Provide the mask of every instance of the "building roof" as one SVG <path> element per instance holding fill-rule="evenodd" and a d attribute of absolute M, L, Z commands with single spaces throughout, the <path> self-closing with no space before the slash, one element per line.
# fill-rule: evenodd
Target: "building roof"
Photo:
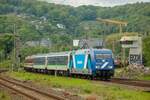
<path fill-rule="evenodd" d="M 122 41 L 137 41 L 139 37 L 137 36 L 124 36 L 119 40 Z"/>

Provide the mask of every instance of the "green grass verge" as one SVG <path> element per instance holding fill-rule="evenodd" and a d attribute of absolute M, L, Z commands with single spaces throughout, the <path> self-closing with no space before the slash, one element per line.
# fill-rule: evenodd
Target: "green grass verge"
<path fill-rule="evenodd" d="M 8 76 L 14 77 L 18 79 L 25 80 L 30 80 L 37 83 L 37 82 L 43 85 L 47 85 L 51 87 L 67 89 L 71 90 L 77 93 L 78 94 L 95 94 L 103 98 L 103 100 L 150 100 L 150 93 L 142 92 L 143 91 L 138 91 L 127 89 L 126 88 L 114 85 L 109 86 L 107 85 L 97 83 L 93 83 L 93 82 L 89 80 L 79 79 L 72 78 L 66 77 L 58 77 L 47 75 L 37 74 L 25 72 L 11 72 L 6 74 L 10 75 Z M 76 90 L 78 91 L 75 91 Z"/>
<path fill-rule="evenodd" d="M 0 68 L 9 68 L 11 65 L 11 61 L 9 60 L 5 60 L 1 62 L 0 63 Z"/>
<path fill-rule="evenodd" d="M 141 76 L 140 79 L 141 80 L 149 80 L 150 82 L 150 75 L 143 75 L 145 76 Z"/>
<path fill-rule="evenodd" d="M 10 98 L 6 92 L 0 90 L 0 100 L 10 100 Z"/>

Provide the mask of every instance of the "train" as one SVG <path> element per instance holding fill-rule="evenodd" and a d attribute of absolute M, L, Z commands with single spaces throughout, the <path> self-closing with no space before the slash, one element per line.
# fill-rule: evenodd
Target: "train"
<path fill-rule="evenodd" d="M 39 54 L 26 57 L 25 62 L 24 69 L 27 71 L 39 72 L 48 73 L 54 75 L 61 75 L 70 76 L 87 77 L 92 79 L 95 78 L 106 79 L 110 79 L 114 74 L 115 68 L 114 63 L 114 59 L 112 51 L 109 49 L 97 49 L 91 48 L 93 49 L 84 49 L 76 50 L 65 52 L 60 52 L 44 54 Z"/>

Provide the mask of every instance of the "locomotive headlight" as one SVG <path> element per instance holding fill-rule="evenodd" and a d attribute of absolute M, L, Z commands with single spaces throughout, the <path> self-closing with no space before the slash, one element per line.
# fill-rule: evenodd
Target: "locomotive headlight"
<path fill-rule="evenodd" d="M 113 66 L 109 66 L 107 67 L 111 69 L 112 67 Z"/>
<path fill-rule="evenodd" d="M 95 67 L 98 68 L 98 66 Z"/>

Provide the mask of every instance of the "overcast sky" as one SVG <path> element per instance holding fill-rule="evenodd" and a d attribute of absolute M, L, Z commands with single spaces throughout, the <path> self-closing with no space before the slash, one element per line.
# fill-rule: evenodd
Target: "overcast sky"
<path fill-rule="evenodd" d="M 103 6 L 110 6 L 123 5 L 129 3 L 144 2 L 150 2 L 150 0 L 40 0 L 43 1 L 47 1 L 51 3 L 62 4 L 75 6 L 76 7 L 82 5 L 88 5 Z"/>

